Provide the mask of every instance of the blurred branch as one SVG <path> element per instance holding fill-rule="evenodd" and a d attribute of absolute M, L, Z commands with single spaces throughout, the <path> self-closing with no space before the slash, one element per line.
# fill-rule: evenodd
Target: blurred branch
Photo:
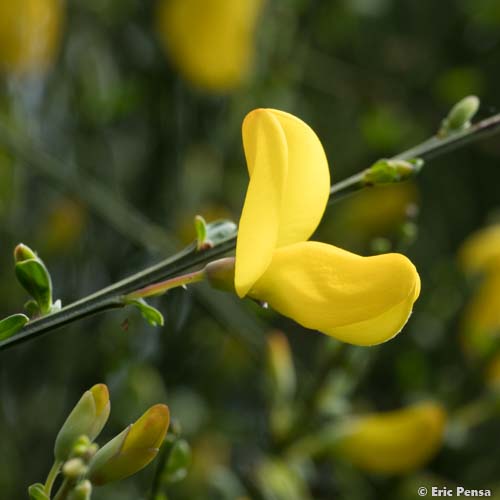
<path fill-rule="evenodd" d="M 467 129 L 453 134 L 443 138 L 437 136 L 433 136 L 418 145 L 403 152 L 391 158 L 393 160 L 410 160 L 419 158 L 427 162 L 432 159 L 465 146 L 470 143 L 478 141 L 496 134 L 500 133 L 500 113 L 481 121 L 473 125 Z M 338 200 L 339 198 L 365 187 L 371 187 L 363 182 L 366 171 L 366 169 L 337 183 L 333 184 L 330 190 L 330 204 Z"/>
<path fill-rule="evenodd" d="M 130 205 L 93 179 L 79 174 L 77 168 L 68 169 L 64 163 L 44 152 L 29 139 L 21 136 L 8 129 L 5 125 L 0 124 L 0 144 L 14 156 L 35 168 L 59 186 L 88 204 L 90 208 L 127 238 L 150 250 L 162 250 L 169 253 L 175 250 L 175 242 L 169 238 L 165 230 L 147 219 Z M 65 325 L 99 312 L 123 306 L 121 296 L 159 281 L 174 277 L 182 273 L 201 266 L 234 250 L 237 238 L 232 237 L 205 251 L 199 253 L 193 245 L 157 264 L 63 308 L 58 312 L 30 322 L 16 335 L 0 343 L 0 350 L 22 343 Z M 500 113 L 473 125 L 468 129 L 443 138 L 434 137 L 398 155 L 392 159 L 409 160 L 417 157 L 427 160 L 500 132 Z M 330 190 L 330 203 L 345 195 L 368 186 L 364 181 L 366 170 L 363 171 L 333 185 Z M 219 297 L 215 301 L 209 290 L 200 287 L 195 291 L 207 306 L 221 309 Z M 231 321 L 231 315 L 226 312 L 223 319 Z M 260 326 L 255 322 L 254 329 L 261 330 Z"/>
<path fill-rule="evenodd" d="M 302 432 L 308 428 L 308 424 L 314 417 L 318 407 L 318 403 L 322 392 L 328 382 L 331 373 L 333 369 L 341 364 L 348 348 L 348 344 L 344 343 L 335 343 L 334 347 L 327 350 L 322 359 L 318 368 L 305 392 L 303 400 L 300 403 L 296 418 L 284 441 L 278 444 L 280 448 L 285 447 L 296 439 Z"/>

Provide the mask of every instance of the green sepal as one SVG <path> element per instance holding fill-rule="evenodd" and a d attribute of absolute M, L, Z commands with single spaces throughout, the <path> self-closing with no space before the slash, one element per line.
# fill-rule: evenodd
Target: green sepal
<path fill-rule="evenodd" d="M 152 306 L 148 304 L 144 299 L 141 298 L 137 299 L 127 300 L 126 303 L 127 305 L 131 305 L 137 308 L 140 312 L 144 319 L 152 326 L 156 327 L 164 325 L 164 318 L 161 312 Z"/>
<path fill-rule="evenodd" d="M 190 446 L 186 440 L 182 439 L 179 439 L 174 442 L 170 451 L 162 476 L 162 481 L 169 483 L 174 483 L 183 480 L 187 475 L 191 463 L 192 455 Z"/>
<path fill-rule="evenodd" d="M 30 499 L 31 500 L 50 500 L 50 498 L 45 492 L 45 488 L 43 484 L 39 483 L 36 483 L 29 486 L 28 491 Z"/>
<path fill-rule="evenodd" d="M 363 183 L 366 185 L 381 185 L 401 182 L 410 178 L 417 174 L 421 169 L 424 163 L 422 159 L 403 160 L 395 159 L 380 159 L 363 173 Z"/>
<path fill-rule="evenodd" d="M 30 259 L 15 263 L 15 269 L 16 275 L 18 280 L 25 289 L 36 301 L 42 314 L 46 314 L 51 312 L 52 304 L 52 284 L 49 272 L 43 263 L 40 259 Z"/>
<path fill-rule="evenodd" d="M 26 315 L 22 314 L 14 314 L 0 321 L 0 341 L 4 340 L 9 338 L 22 329 L 29 319 Z"/>

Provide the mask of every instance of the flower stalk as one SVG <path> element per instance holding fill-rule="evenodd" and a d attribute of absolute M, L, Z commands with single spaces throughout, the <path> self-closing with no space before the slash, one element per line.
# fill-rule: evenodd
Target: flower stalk
<path fill-rule="evenodd" d="M 44 491 L 47 495 L 50 498 L 53 486 L 56 479 L 60 471 L 60 470 L 62 463 L 61 461 L 56 460 L 50 470 L 45 483 L 44 487 Z"/>
<path fill-rule="evenodd" d="M 200 270 L 156 283 L 154 283 L 124 296 L 123 300 L 126 302 L 143 298 L 159 296 L 164 294 L 170 290 L 179 287 L 186 287 L 187 285 L 202 281 L 205 279 L 205 270 Z"/>
<path fill-rule="evenodd" d="M 197 252 L 196 245 L 191 245 L 180 252 L 155 265 L 63 308 L 59 311 L 30 322 L 17 334 L 0 342 L 0 351 L 24 343 L 63 326 L 100 312 L 123 306 L 123 296 L 155 283 L 173 278 L 194 268 L 202 266 L 234 250 L 236 241 L 236 236 L 230 236 L 213 247 L 202 252 Z M 0 124 L 0 144 L 13 154 L 55 181 L 67 191 L 80 198 L 127 237 L 133 239 L 146 247 L 172 248 L 172 243 L 166 235 L 126 203 L 116 199 L 111 193 L 92 179 L 76 177 L 76 174 L 61 176 L 60 172 L 67 171 L 64 164 L 41 151 L 25 138 L 16 136 L 6 127 Z M 500 132 L 500 113 L 470 126 L 465 130 L 441 138 L 434 136 L 418 145 L 392 158 L 404 160 L 420 158 L 427 162 L 450 151 L 493 135 Z M 366 187 L 363 182 L 365 170 L 331 185 L 329 204 L 352 192 Z"/>

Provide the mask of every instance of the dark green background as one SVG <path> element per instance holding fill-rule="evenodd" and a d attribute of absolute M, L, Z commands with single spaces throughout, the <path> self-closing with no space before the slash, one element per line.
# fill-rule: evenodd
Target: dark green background
<path fill-rule="evenodd" d="M 154 33 L 154 5 L 137 0 L 75 1 L 69 1 L 62 51 L 53 71 L 41 80 L 0 79 L 0 119 L 30 133 L 49 152 L 81 176 L 95 178 L 115 196 L 123 198 L 160 226 L 174 239 L 188 241 L 194 214 L 224 214 L 238 220 L 248 179 L 240 139 L 241 120 L 254 107 L 275 107 L 294 113 L 309 123 L 324 143 L 335 182 L 383 157 L 398 153 L 433 134 L 453 103 L 468 94 L 481 96 L 480 119 L 499 109 L 500 5 L 496 0 L 444 0 L 268 1 L 257 27 L 255 69 L 244 86 L 229 95 L 211 96 L 185 82 L 167 60 Z M 102 437 L 111 437 L 155 402 L 167 402 L 194 449 L 194 467 L 187 479 L 167 489 L 172 499 L 236 499 L 234 480 L 251 485 L 250 498 L 287 499 L 258 489 L 255 471 L 271 455 L 267 417 L 268 381 L 264 367 L 265 335 L 272 326 L 285 330 L 294 351 L 300 389 L 304 389 L 315 375 L 324 346 L 332 341 L 246 301 L 220 302 L 222 311 L 200 303 L 191 290 L 175 291 L 155 302 L 167 317 L 164 329 L 149 328 L 134 310 L 119 311 L 84 320 L 25 345 L 0 353 L 0 499 L 24 498 L 27 485 L 44 479 L 51 464 L 53 440 L 64 418 L 83 391 L 98 381 L 110 385 L 113 415 Z M 484 390 L 482 381 L 461 352 L 458 340 L 460 313 L 471 290 L 454 263 L 458 246 L 471 232 L 494 218 L 499 205 L 500 142 L 494 137 L 428 163 L 416 181 L 419 193 L 418 238 L 411 244 L 401 240 L 397 223 L 374 233 L 360 221 L 342 222 L 350 206 L 339 202 L 328 209 L 317 237 L 363 254 L 373 253 L 372 237 L 384 236 L 414 261 L 422 277 L 422 295 L 404 332 L 388 344 L 369 349 L 351 349 L 359 366 L 370 362 L 354 393 L 346 400 L 332 392 L 325 400 L 325 413 L 346 405 L 352 410 L 391 410 L 423 397 L 437 397 L 451 412 L 477 398 Z M 72 209 L 85 221 L 72 245 L 50 245 L 54 218 L 66 212 L 73 197 L 11 153 L 2 153 L 0 160 L 0 317 L 20 311 L 26 298 L 15 280 L 11 251 L 21 241 L 38 250 L 52 273 L 56 298 L 67 304 L 163 258 L 161 252 L 151 253 L 133 243 L 83 203 Z M 381 477 L 359 472 L 342 463 L 325 459 L 311 466 L 307 478 L 313 499 L 413 498 L 421 483 L 457 485 L 500 490 L 500 464 L 495 436 L 500 432 L 498 418 L 491 418 L 461 437 L 451 436 L 437 457 L 421 471 L 399 477 Z M 154 470 L 153 465 L 135 478 L 95 492 L 96 500 L 145 498 Z"/>

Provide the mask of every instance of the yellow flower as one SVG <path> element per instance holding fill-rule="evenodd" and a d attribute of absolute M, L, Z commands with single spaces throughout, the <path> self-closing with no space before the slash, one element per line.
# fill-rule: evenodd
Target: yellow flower
<path fill-rule="evenodd" d="M 487 355 L 498 344 L 500 331 L 500 224 L 496 224 L 476 232 L 464 242 L 459 252 L 459 260 L 462 267 L 467 274 L 482 274 L 482 280 L 475 294 L 465 309 L 462 325 L 462 340 L 465 351 L 474 355 Z"/>
<path fill-rule="evenodd" d="M 0 1 L 0 69 L 9 72 L 20 74 L 28 72 L 45 70 L 55 58 L 59 44 L 63 12 L 63 0 L 24 0 L 8 1 Z"/>
<path fill-rule="evenodd" d="M 263 4 L 263 0 L 160 0 L 158 7 L 158 30 L 167 53 L 185 77 L 197 86 L 214 91 L 228 91 L 241 84 L 251 68 L 254 54 L 254 42 L 253 37 L 257 20 Z"/>
<path fill-rule="evenodd" d="M 466 352 L 473 354 L 485 355 L 489 353 L 496 343 L 498 344 L 500 333 L 500 269 L 485 275 L 479 287 L 479 288 L 465 309 L 462 327 L 462 339 Z"/>
<path fill-rule="evenodd" d="M 470 273 L 482 273 L 496 269 L 500 269 L 500 224 L 495 224 L 480 230 L 470 236 L 463 244 L 459 252 L 459 260 L 465 272 Z"/>
<path fill-rule="evenodd" d="M 385 473 L 401 473 L 420 467 L 432 458 L 440 448 L 447 418 L 445 410 L 439 404 L 432 402 L 427 402 L 414 405 L 405 409 L 383 413 L 373 413 L 350 422 L 344 427 L 345 436 L 341 438 L 338 449 L 340 454 L 356 466 L 367 471 Z"/>
<path fill-rule="evenodd" d="M 89 465 L 88 477 L 95 485 L 102 485 L 106 483 L 123 479 L 137 472 L 145 467 L 155 458 L 164 439 L 169 425 L 169 411 L 167 405 L 157 404 L 148 410 L 134 423 L 100 449 L 93 458 Z"/>
<path fill-rule="evenodd" d="M 319 330 L 346 342 L 361 345 L 372 345 L 388 340 L 398 333 L 407 321 L 420 290 L 420 280 L 415 268 L 407 258 L 399 254 L 389 254 L 371 257 L 362 257 L 323 243 L 306 241 L 315 230 L 321 219 L 329 197 L 330 180 L 327 160 L 319 139 L 311 128 L 293 115 L 278 110 L 258 109 L 248 114 L 243 123 L 243 139 L 250 180 L 240 222 L 236 248 L 235 289 L 240 297 L 248 296 L 268 303 L 279 312 L 294 319 L 305 327 Z"/>

